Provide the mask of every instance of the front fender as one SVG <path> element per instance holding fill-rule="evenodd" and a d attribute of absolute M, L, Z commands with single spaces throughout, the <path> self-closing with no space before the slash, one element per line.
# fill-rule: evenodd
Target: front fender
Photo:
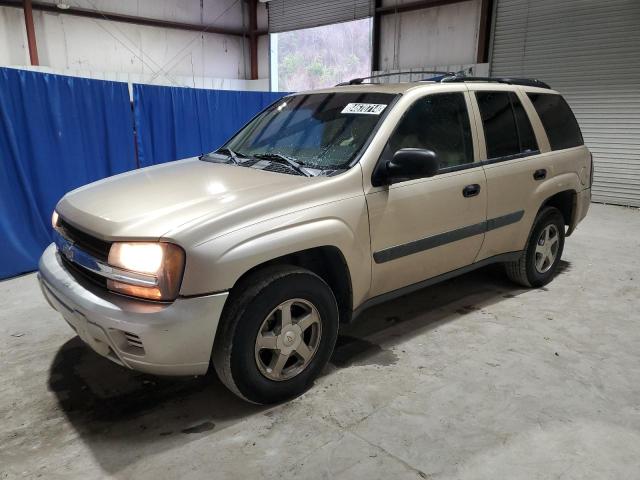
<path fill-rule="evenodd" d="M 368 294 L 371 280 L 371 260 L 368 219 L 364 197 L 357 196 L 257 223 L 202 243 L 187 251 L 187 265 L 181 291 L 181 295 L 193 295 L 230 290 L 244 273 L 261 264 L 285 255 L 317 247 L 332 246 L 338 248 L 346 261 L 352 281 L 354 305 Z"/>

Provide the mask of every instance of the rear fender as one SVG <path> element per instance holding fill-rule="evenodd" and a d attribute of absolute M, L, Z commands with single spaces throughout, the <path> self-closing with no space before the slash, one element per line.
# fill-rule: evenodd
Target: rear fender
<path fill-rule="evenodd" d="M 526 221 L 527 228 L 522 230 L 518 244 L 524 248 L 537 215 L 544 204 L 549 198 L 558 193 L 569 190 L 575 192 L 580 191 L 580 179 L 577 173 L 573 172 L 565 172 L 567 173 L 558 174 L 539 184 L 533 194 L 526 210 L 524 221 Z"/>

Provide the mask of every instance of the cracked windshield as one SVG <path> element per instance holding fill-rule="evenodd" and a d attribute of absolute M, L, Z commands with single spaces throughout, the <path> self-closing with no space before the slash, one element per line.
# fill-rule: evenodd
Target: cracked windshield
<path fill-rule="evenodd" d="M 286 97 L 252 121 L 222 149 L 222 153 L 233 153 L 236 159 L 255 157 L 286 164 L 288 168 L 303 174 L 298 167 L 307 167 L 313 169 L 329 169 L 334 170 L 347 168 L 365 143 L 395 95 L 380 93 L 344 92 L 346 93 L 333 93 L 303 94 Z"/>

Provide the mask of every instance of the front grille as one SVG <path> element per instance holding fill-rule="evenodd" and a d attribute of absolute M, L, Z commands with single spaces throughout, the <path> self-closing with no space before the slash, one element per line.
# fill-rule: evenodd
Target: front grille
<path fill-rule="evenodd" d="M 106 278 L 88 270 L 68 260 L 64 255 L 60 254 L 61 259 L 63 264 L 70 273 L 77 279 L 82 279 L 87 280 L 94 284 L 106 289 L 107 287 L 107 280 Z"/>
<path fill-rule="evenodd" d="M 79 248 L 99 260 L 105 262 L 107 261 L 111 243 L 99 239 L 71 225 L 61 217 L 59 217 L 57 227 L 61 234 L 66 238 L 72 242 Z"/>

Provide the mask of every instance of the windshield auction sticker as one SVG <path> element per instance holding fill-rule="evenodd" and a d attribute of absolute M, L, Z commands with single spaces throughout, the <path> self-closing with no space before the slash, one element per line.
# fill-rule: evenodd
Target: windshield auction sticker
<path fill-rule="evenodd" d="M 379 115 L 383 112 L 387 105 L 383 104 L 359 103 L 348 103 L 343 109 L 340 113 L 347 114 L 360 114 Z"/>

